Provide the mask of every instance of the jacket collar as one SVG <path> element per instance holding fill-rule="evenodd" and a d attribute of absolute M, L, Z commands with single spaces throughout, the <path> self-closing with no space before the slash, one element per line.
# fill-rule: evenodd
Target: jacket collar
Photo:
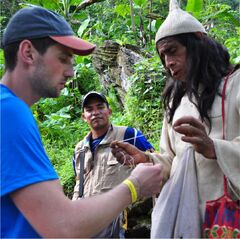
<path fill-rule="evenodd" d="M 111 124 L 109 127 L 107 132 L 105 136 L 102 141 L 101 141 L 99 145 L 110 144 L 114 139 L 115 138 L 113 133 L 111 132 L 115 131 L 115 127 Z M 92 134 L 92 133 L 90 130 L 87 135 L 84 137 L 83 146 L 89 148 L 90 148 L 90 141 Z"/>

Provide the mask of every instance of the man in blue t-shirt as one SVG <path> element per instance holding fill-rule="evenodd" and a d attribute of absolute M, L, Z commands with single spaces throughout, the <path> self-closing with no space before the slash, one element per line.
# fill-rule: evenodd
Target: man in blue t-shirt
<path fill-rule="evenodd" d="M 1 81 L 0 90 L 1 155 L 1 188 L 0 192 L 1 198 L 1 238 L 26 238 L 47 237 L 58 238 L 75 237 L 80 238 L 93 236 L 109 224 L 125 207 L 138 198 L 148 197 L 160 190 L 159 185 L 161 178 L 161 166 L 140 165 L 135 168 L 126 182 L 121 184 L 112 190 L 99 196 L 74 202 L 68 199 L 64 194 L 57 175 L 50 162 L 42 144 L 38 128 L 31 111 L 30 107 L 42 97 L 58 97 L 67 80 L 74 75 L 72 62 L 73 54 L 88 55 L 95 49 L 94 45 L 74 36 L 71 27 L 60 15 L 40 7 L 28 7 L 20 10 L 11 18 L 4 33 L 2 43 L 4 54 L 6 71 Z"/>
<path fill-rule="evenodd" d="M 76 146 L 73 160 L 74 170 L 76 177 L 76 184 L 74 189 L 73 200 L 75 200 L 81 197 L 88 197 L 100 194 L 110 190 L 115 187 L 130 175 L 133 168 L 128 166 L 119 164 L 115 157 L 113 155 L 109 146 L 113 140 L 124 141 L 132 144 L 142 151 L 154 151 L 154 147 L 150 144 L 142 133 L 134 128 L 130 127 L 112 125 L 110 119 L 112 111 L 106 98 L 103 94 L 95 91 L 91 91 L 84 96 L 82 104 L 82 118 L 90 126 L 90 131 Z M 121 215 L 99 234 L 94 237 L 99 238 L 120 238 L 123 231 L 121 227 L 122 223 L 119 219 L 123 216 Z M 84 175 L 81 175 L 80 169 L 81 167 L 81 162 L 84 163 Z M 80 159 L 84 152 L 84 158 Z"/>

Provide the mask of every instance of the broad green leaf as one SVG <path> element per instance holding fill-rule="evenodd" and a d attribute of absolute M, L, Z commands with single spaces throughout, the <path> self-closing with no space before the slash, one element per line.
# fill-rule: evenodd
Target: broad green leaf
<path fill-rule="evenodd" d="M 230 10 L 229 8 L 225 8 L 223 9 L 222 9 L 211 14 L 208 14 L 207 18 L 208 17 L 210 19 L 222 19 L 224 22 L 224 18 L 230 20 L 232 24 L 236 26 L 236 27 L 240 27 L 240 23 L 239 18 L 238 20 Z"/>
<path fill-rule="evenodd" d="M 198 17 L 202 9 L 203 5 L 203 0 L 188 0 L 187 7 L 186 5 L 186 10 L 196 17 Z"/>
<path fill-rule="evenodd" d="M 156 32 L 158 30 L 163 21 L 164 20 L 158 19 L 157 18 L 155 25 Z"/>
<path fill-rule="evenodd" d="M 147 4 L 147 0 L 134 0 L 134 3 L 139 6 L 141 7 Z"/>
<path fill-rule="evenodd" d="M 58 6 L 59 6 L 59 0 L 50 0 L 52 1 L 46 0 L 26 0 L 21 2 L 23 3 L 21 4 L 28 5 L 36 5 L 41 6 L 45 8 L 53 10 L 58 12 L 58 10 L 60 10 Z"/>
<path fill-rule="evenodd" d="M 80 3 L 80 1 L 78 0 L 71 0 L 70 3 L 72 5 L 79 5 Z"/>
<path fill-rule="evenodd" d="M 124 19 L 126 15 L 129 14 L 130 14 L 130 6 L 129 6 L 125 4 L 120 4 L 116 6 L 114 11 L 120 16 L 124 17 Z"/>
<path fill-rule="evenodd" d="M 83 33 L 86 29 L 87 28 L 90 21 L 89 17 L 88 19 L 87 19 L 81 23 L 81 25 L 78 30 L 77 33 L 79 37 L 82 37 Z"/>

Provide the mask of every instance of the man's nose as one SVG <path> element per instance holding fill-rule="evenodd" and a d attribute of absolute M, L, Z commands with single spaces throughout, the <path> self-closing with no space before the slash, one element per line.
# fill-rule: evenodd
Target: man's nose
<path fill-rule="evenodd" d="M 99 114 L 99 109 L 95 108 L 97 109 L 93 109 L 92 111 L 92 115 L 96 115 Z"/>
<path fill-rule="evenodd" d="M 64 76 L 69 78 L 74 76 L 74 70 L 72 65 L 71 67 L 70 67 L 64 71 Z"/>
<path fill-rule="evenodd" d="M 167 68 L 169 69 L 175 65 L 175 61 L 173 57 L 169 56 L 165 56 L 165 63 Z"/>

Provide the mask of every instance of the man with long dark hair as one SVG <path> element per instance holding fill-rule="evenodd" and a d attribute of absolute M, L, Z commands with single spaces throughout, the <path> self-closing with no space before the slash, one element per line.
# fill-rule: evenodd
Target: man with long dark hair
<path fill-rule="evenodd" d="M 213 200 L 223 195 L 223 184 L 224 174 L 227 178 L 229 187 L 232 189 L 230 193 L 234 199 L 239 196 L 240 188 L 240 75 L 239 65 L 235 66 L 231 65 L 228 51 L 219 43 L 207 36 L 205 29 L 199 21 L 189 14 L 179 8 L 177 1 L 173 0 L 170 3 L 170 11 L 168 16 L 157 32 L 155 41 L 157 51 L 166 70 L 168 77 L 163 94 L 163 98 L 165 113 L 160 144 L 160 153 L 145 154 L 130 145 L 116 142 L 112 144 L 113 152 L 120 162 L 130 156 L 135 158 L 136 162 L 143 162 L 150 157 L 156 163 L 162 164 L 165 181 L 173 175 L 180 165 L 182 156 L 187 146 L 191 145 L 195 152 L 196 171 L 200 213 L 202 223 L 204 219 L 206 201 Z M 225 129 L 223 132 L 222 115 L 222 100 L 225 107 Z M 226 96 L 222 97 L 222 90 L 226 78 L 228 79 L 226 87 Z"/>

